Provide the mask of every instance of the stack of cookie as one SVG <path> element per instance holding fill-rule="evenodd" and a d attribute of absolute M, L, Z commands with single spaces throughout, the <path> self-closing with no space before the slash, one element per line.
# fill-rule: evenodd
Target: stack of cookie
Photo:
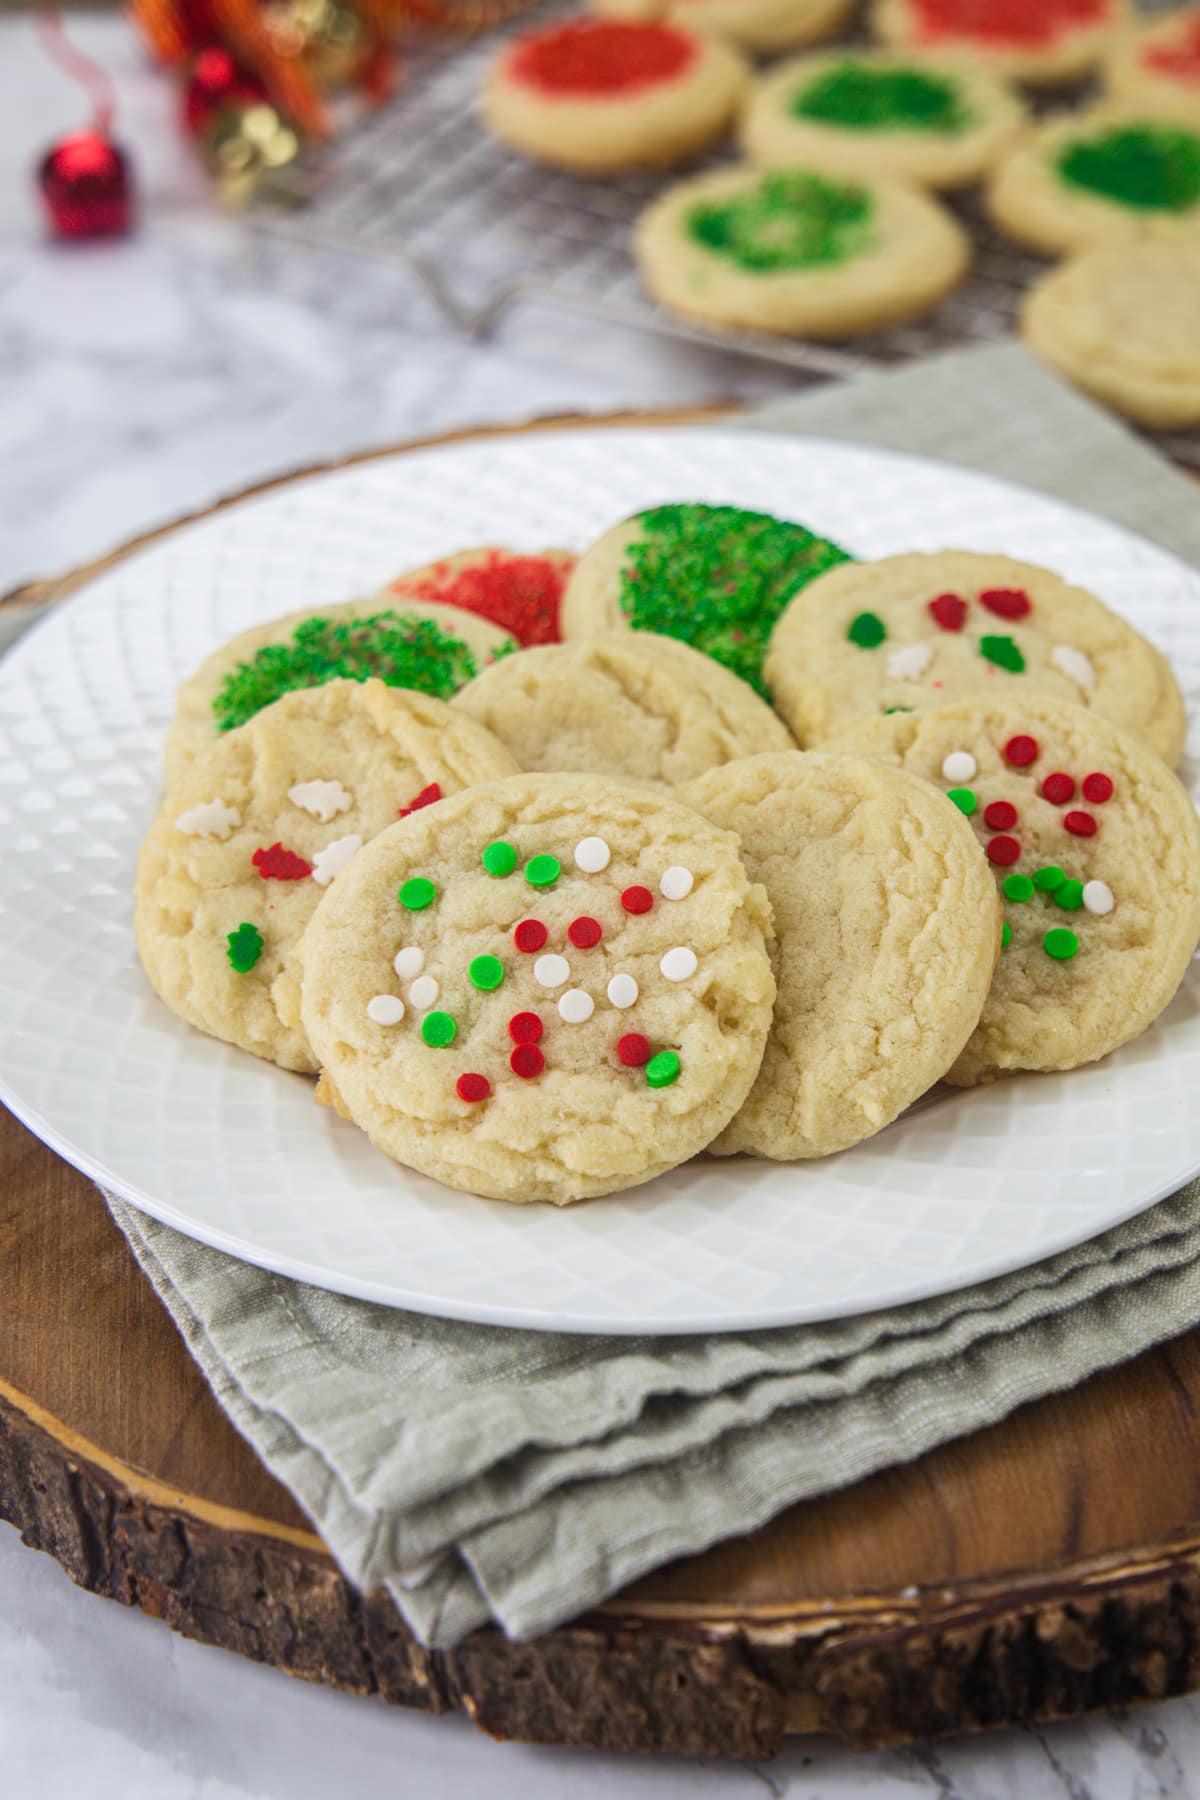
<path fill-rule="evenodd" d="M 163 999 L 191 1025 L 291 1070 L 323 1074 L 318 1094 L 396 1161 L 482 1196 L 563 1203 L 633 1187 L 705 1150 L 800 1161 L 844 1150 L 886 1126 L 941 1078 L 965 1088 L 1015 1070 L 1066 1069 L 1102 1056 L 1145 1029 L 1172 997 L 1200 935 L 1200 828 L 1171 767 L 1183 747 L 1184 707 L 1164 657 L 1092 595 L 1021 561 L 956 551 L 862 563 L 800 525 L 728 506 L 662 505 L 618 524 L 579 558 L 480 549 L 404 578 L 370 601 L 281 620 L 232 640 L 184 684 L 168 748 L 168 793 L 140 857 L 135 926 L 144 968 Z"/>

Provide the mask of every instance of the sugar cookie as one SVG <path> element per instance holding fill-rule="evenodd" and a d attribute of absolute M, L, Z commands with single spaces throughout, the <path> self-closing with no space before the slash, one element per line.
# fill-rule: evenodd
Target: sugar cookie
<path fill-rule="evenodd" d="M 1171 11 L 1161 18 L 1145 21 L 1121 34 L 1104 66 L 1105 87 L 1117 99 L 1137 105 L 1151 105 L 1158 111 L 1178 112 L 1195 120 L 1200 119 L 1200 6 Z"/>
<path fill-rule="evenodd" d="M 606 17 L 643 20 L 662 20 L 727 40 L 754 52 L 770 52 L 819 41 L 839 31 L 853 9 L 854 0 L 595 0 L 594 10 Z"/>
<path fill-rule="evenodd" d="M 965 55 L 1003 75 L 1033 84 L 1052 86 L 1072 83 L 1091 71 L 1115 39 L 1130 12 L 1127 0 L 876 0 L 871 17 L 874 30 L 886 43 L 908 50 Z"/>

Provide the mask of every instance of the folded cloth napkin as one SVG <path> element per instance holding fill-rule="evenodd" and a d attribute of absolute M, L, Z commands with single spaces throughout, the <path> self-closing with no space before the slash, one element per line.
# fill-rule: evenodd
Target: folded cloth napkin
<path fill-rule="evenodd" d="M 1200 1321 L 1200 1181 L 1115 1231 L 1025 1271 L 941 1298 L 848 1321 L 749 1334 L 667 1339 L 613 1339 L 531 1333 L 426 1319 L 330 1294 L 259 1270 L 195 1243 L 107 1195 L 116 1220 L 233 1421 L 297 1498 L 351 1579 L 364 1588 L 384 1584 L 421 1640 L 443 1647 L 490 1619 L 518 1638 L 543 1632 L 668 1560 L 756 1527 L 793 1501 L 827 1492 L 997 1420 L 1022 1403 L 1070 1385 Z M 1200 562 L 1200 511 L 1193 486 L 1120 426 L 1063 388 L 1015 347 L 964 353 L 791 400 L 746 422 L 926 452 L 1040 486 L 1142 529 Z"/>

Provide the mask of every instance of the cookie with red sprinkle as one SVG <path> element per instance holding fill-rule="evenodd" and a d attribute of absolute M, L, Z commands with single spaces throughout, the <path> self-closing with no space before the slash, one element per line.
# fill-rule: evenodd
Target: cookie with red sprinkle
<path fill-rule="evenodd" d="M 663 20 L 734 43 L 759 54 L 821 41 L 837 32 L 853 10 L 854 0 L 595 0 L 594 10 L 606 18 L 645 21 Z"/>
<path fill-rule="evenodd" d="M 891 45 L 910 52 L 946 54 L 969 60 L 1007 76 L 1042 87 L 1070 84 L 1090 72 L 1117 40 L 1131 12 L 1129 0 L 875 0 L 870 20 L 876 35 Z"/>
<path fill-rule="evenodd" d="M 1123 32 L 1105 63 L 1103 74 L 1106 89 L 1116 98 L 1138 104 L 1151 104 L 1159 111 L 1173 111 L 1184 117 L 1200 121 L 1200 5 L 1171 10 L 1166 16 L 1144 22 Z"/>
<path fill-rule="evenodd" d="M 386 588 L 390 605 L 413 603 L 463 609 L 506 633 L 521 646 L 558 642 L 561 636 L 559 614 L 565 586 L 577 560 L 570 552 L 554 549 L 526 553 L 499 545 L 465 550 L 397 577 Z"/>

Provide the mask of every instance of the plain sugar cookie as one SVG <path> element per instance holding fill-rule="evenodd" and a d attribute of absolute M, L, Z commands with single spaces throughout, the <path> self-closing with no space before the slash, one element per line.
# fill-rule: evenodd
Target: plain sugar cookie
<path fill-rule="evenodd" d="M 854 8 L 854 0 L 596 0 L 594 10 L 605 17 L 642 20 L 659 19 L 735 43 L 755 53 L 776 51 L 823 40 L 839 31 Z"/>
<path fill-rule="evenodd" d="M 846 738 L 846 746 L 923 777 L 941 789 L 973 824 L 1005 903 L 1004 944 L 979 1026 L 947 1078 L 956 1085 L 971 1086 L 1008 1071 L 1067 1069 L 1099 1059 L 1144 1031 L 1172 999 L 1200 939 L 1200 830 L 1192 801 L 1174 775 L 1141 742 L 1093 714 L 1043 695 L 1018 696 L 1011 692 L 993 700 L 956 703 L 927 712 L 876 719 Z"/>
<path fill-rule="evenodd" d="M 326 897 L 312 919 L 302 946 L 304 1023 L 335 1092 L 354 1120 L 385 1153 L 454 1187 L 503 1200 L 564 1203 L 634 1186 L 700 1152 L 743 1103 L 761 1064 L 775 992 L 765 941 L 770 915 L 765 893 L 745 874 L 735 838 L 674 801 L 593 777 L 528 775 L 486 785 L 403 821 L 376 839 Z"/>
<path fill-rule="evenodd" d="M 778 999 L 763 1064 L 748 1100 L 713 1148 L 718 1154 L 748 1152 L 782 1160 L 822 1156 L 848 1147 L 879 1131 L 937 1081 L 956 1060 L 979 1022 L 1000 947 L 1001 911 L 987 863 L 966 819 L 923 781 L 858 757 L 794 753 L 754 757 L 712 771 L 682 789 L 679 797 L 738 837 L 747 872 L 765 887 L 772 907 Z"/>
<path fill-rule="evenodd" d="M 885 42 L 905 50 L 957 54 L 1006 76 L 1032 84 L 1054 86 L 1072 83 L 1092 70 L 1112 44 L 1129 14 L 1128 0 L 875 0 L 871 17 L 874 30 Z"/>

